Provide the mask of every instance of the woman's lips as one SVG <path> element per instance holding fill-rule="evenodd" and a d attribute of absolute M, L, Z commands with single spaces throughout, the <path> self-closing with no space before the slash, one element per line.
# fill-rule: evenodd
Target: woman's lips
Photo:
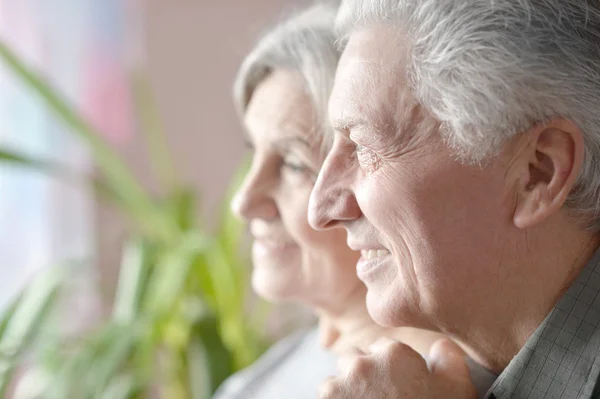
<path fill-rule="evenodd" d="M 253 247 L 253 255 L 260 258 L 265 257 L 272 257 L 279 258 L 288 254 L 293 249 L 297 248 L 297 246 L 294 242 L 266 239 L 262 239 L 258 238 L 254 240 Z"/>

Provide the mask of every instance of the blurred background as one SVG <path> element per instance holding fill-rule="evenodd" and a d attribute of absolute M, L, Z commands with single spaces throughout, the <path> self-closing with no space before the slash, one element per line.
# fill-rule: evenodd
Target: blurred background
<path fill-rule="evenodd" d="M 143 397 L 208 398 L 225 377 L 252 362 L 278 336 L 307 321 L 303 314 L 270 308 L 252 296 L 248 288 L 249 265 L 243 228 L 228 213 L 228 198 L 244 168 L 242 131 L 231 101 L 231 86 L 239 64 L 260 33 L 301 1 L 287 0 L 217 1 L 195 0 L 0 0 L 0 260 L 0 397 L 115 398 Z"/>

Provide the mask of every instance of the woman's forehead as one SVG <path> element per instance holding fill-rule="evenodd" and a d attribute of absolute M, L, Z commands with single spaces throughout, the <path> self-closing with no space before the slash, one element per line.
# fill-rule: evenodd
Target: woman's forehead
<path fill-rule="evenodd" d="M 252 140 L 261 139 L 275 140 L 285 136 L 295 136 L 302 137 L 311 143 L 317 144 L 321 138 L 319 133 L 320 129 L 316 129 L 316 114 L 310 97 L 299 74 L 292 71 L 278 70 L 271 74 L 256 87 L 244 118 L 244 122 Z"/>

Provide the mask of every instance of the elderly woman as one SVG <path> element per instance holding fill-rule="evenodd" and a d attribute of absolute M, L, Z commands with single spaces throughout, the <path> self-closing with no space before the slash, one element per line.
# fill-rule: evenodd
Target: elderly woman
<path fill-rule="evenodd" d="M 383 337 L 403 341 L 420 353 L 427 354 L 431 343 L 438 339 L 440 335 L 408 328 L 383 328 L 374 323 L 367 313 L 365 302 L 366 289 L 356 276 L 355 265 L 359 254 L 348 248 L 344 230 L 316 231 L 308 225 L 307 212 L 309 197 L 330 142 L 330 134 L 326 122 L 326 107 L 339 57 L 332 28 L 336 11 L 332 6 L 316 5 L 285 22 L 267 34 L 247 57 L 240 70 L 235 85 L 235 101 L 246 128 L 248 145 L 253 151 L 252 165 L 232 204 L 234 211 L 248 223 L 253 237 L 253 287 L 258 294 L 272 301 L 296 301 L 312 306 L 319 319 L 319 327 L 306 333 L 298 333 L 278 343 L 253 366 L 227 381 L 217 393 L 217 398 L 307 398 L 316 397 L 319 384 L 329 376 L 336 374 L 336 355 L 357 350 L 367 352 L 371 344 Z"/>
<path fill-rule="evenodd" d="M 368 288 L 367 303 L 371 316 L 384 326 L 411 325 L 446 333 L 469 349 L 477 361 L 500 374 L 488 394 L 488 398 L 600 398 L 600 82 L 600 2 L 575 0 L 424 0 L 420 1 L 344 0 L 336 22 L 345 44 L 329 105 L 329 117 L 336 134 L 313 191 L 309 214 L 311 225 L 318 229 L 345 228 L 350 247 L 363 252 L 356 271 Z M 396 397 L 399 391 L 412 398 L 464 398 L 469 388 L 467 379 L 451 381 L 451 376 L 426 367 L 418 353 L 393 343 L 371 354 L 356 358 L 353 368 L 325 385 L 323 398 L 366 398 Z"/>

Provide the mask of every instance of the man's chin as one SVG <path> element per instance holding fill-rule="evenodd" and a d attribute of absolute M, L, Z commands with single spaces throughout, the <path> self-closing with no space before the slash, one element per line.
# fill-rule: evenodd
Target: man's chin
<path fill-rule="evenodd" d="M 385 327 L 415 326 L 417 320 L 414 320 L 413 313 L 403 305 L 403 298 L 397 298 L 393 299 L 386 296 L 386 295 L 375 290 L 368 289 L 366 300 L 368 312 L 373 320 L 378 324 Z"/>

